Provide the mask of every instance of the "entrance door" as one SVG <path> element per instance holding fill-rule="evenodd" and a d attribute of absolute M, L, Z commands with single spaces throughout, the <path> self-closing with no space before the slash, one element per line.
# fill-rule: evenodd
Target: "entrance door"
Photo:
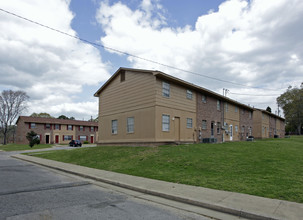
<path fill-rule="evenodd" d="M 49 135 L 46 135 L 46 144 L 47 144 L 51 143 L 49 142 L 50 140 L 49 139 Z"/>
<path fill-rule="evenodd" d="M 174 126 L 175 134 L 175 141 L 178 142 L 180 141 L 180 119 L 179 117 L 175 117 L 174 123 L 175 127 Z"/>
<path fill-rule="evenodd" d="M 59 135 L 56 135 L 55 138 L 55 143 L 58 144 L 59 142 Z"/>
<path fill-rule="evenodd" d="M 230 141 L 234 140 L 233 139 L 233 125 L 230 125 Z"/>
<path fill-rule="evenodd" d="M 91 139 L 90 141 L 93 145 L 94 141 L 94 136 L 91 136 Z"/>

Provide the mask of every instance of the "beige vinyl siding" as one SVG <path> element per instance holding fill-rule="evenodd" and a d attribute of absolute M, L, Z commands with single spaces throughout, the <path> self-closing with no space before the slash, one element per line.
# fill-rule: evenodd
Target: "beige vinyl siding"
<path fill-rule="evenodd" d="M 130 111 L 124 113 L 120 113 L 107 116 L 103 116 L 100 121 L 103 126 L 99 127 L 99 143 L 117 143 L 140 142 L 155 142 L 155 108 L 153 107 L 148 108 Z M 132 117 L 134 118 L 134 130 L 131 134 L 127 132 L 127 118 Z M 117 130 L 117 134 L 112 134 L 111 129 L 111 120 L 117 120 L 118 126 Z"/>
<path fill-rule="evenodd" d="M 188 88 L 177 85 L 168 81 L 163 80 L 159 78 L 157 78 L 156 83 L 156 105 L 170 108 L 174 109 L 183 110 L 189 112 L 196 112 L 196 94 L 195 92 L 191 90 L 192 92 L 192 99 L 188 99 L 187 96 L 187 92 Z M 170 85 L 170 97 L 163 97 L 162 92 L 162 82 L 168 82 Z"/>
<path fill-rule="evenodd" d="M 102 92 L 99 98 L 99 116 L 104 116 L 109 115 L 135 110 L 139 108 L 143 109 L 149 107 L 153 106 L 155 102 L 155 82 L 155 77 L 151 74 L 131 72 L 127 71 L 125 74 L 125 81 L 120 82 L 120 73 L 115 78 Z"/>

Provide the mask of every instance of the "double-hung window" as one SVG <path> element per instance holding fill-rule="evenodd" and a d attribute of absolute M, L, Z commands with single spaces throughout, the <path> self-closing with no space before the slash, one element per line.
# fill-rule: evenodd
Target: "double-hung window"
<path fill-rule="evenodd" d="M 134 133 L 134 117 L 128 117 L 127 120 L 127 133 Z"/>
<path fill-rule="evenodd" d="M 193 98 L 193 94 L 191 90 L 187 90 L 186 95 L 187 99 L 192 99 Z"/>
<path fill-rule="evenodd" d="M 187 128 L 192 128 L 193 126 L 192 118 L 187 118 Z"/>
<path fill-rule="evenodd" d="M 170 97 L 170 84 L 166 82 L 162 82 L 162 93 L 163 97 Z"/>
<path fill-rule="evenodd" d="M 164 115 L 163 113 L 162 118 L 162 131 L 169 131 L 170 129 L 170 116 L 168 115 Z"/>
<path fill-rule="evenodd" d="M 116 120 L 112 120 L 112 134 L 117 134 L 118 125 L 118 121 Z"/>
<path fill-rule="evenodd" d="M 202 120 L 202 129 L 205 130 L 207 129 L 207 121 L 206 120 Z"/>

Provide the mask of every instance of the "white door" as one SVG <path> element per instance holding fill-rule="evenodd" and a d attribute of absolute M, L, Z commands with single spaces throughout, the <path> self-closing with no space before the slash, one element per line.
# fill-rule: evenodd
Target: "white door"
<path fill-rule="evenodd" d="M 230 135 L 230 141 L 234 140 L 233 139 L 233 125 L 230 125 L 230 133 L 229 131 Z"/>

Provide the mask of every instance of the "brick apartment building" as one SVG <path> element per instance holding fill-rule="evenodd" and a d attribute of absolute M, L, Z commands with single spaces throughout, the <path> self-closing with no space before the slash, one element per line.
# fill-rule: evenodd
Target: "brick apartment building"
<path fill-rule="evenodd" d="M 28 140 L 26 138 L 27 132 L 33 131 L 38 134 L 41 144 L 68 144 L 71 140 L 76 139 L 82 142 L 87 141 L 90 143 L 95 143 L 98 139 L 98 122 L 93 122 L 74 120 L 69 120 L 50 118 L 31 117 L 25 116 L 20 116 L 16 123 L 17 127 L 16 132 L 16 144 L 28 144 Z"/>

